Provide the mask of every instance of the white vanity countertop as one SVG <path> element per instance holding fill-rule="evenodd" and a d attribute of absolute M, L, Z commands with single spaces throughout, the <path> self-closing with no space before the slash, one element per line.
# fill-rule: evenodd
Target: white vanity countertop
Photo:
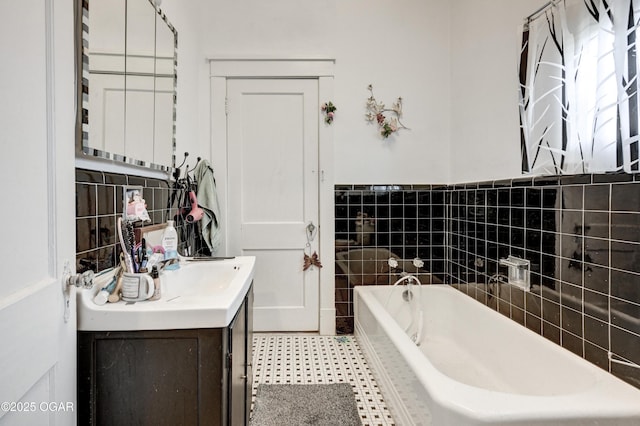
<path fill-rule="evenodd" d="M 99 291 L 103 284 L 99 283 L 89 290 L 77 290 L 78 331 L 116 331 L 215 328 L 225 327 L 229 325 L 241 305 L 253 279 L 255 263 L 255 256 L 241 256 L 230 259 L 181 262 L 179 270 L 161 272 L 162 288 L 161 300 L 154 301 L 126 302 L 108 303 L 100 306 L 93 302 L 94 295 Z"/>

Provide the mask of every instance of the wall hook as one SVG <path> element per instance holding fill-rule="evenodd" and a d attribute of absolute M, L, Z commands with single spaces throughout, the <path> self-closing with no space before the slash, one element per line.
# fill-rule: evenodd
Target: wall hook
<path fill-rule="evenodd" d="M 191 169 L 188 168 L 188 164 L 187 167 L 187 174 L 193 172 L 197 167 L 197 166 L 201 160 L 201 157 L 197 157 L 197 161 L 193 168 Z"/>
<path fill-rule="evenodd" d="M 181 174 L 180 170 L 183 165 L 184 165 L 186 161 L 188 156 L 189 156 L 189 152 L 186 152 L 185 151 L 183 160 L 181 164 L 175 168 L 173 175 L 175 181 L 179 181 L 177 180 L 179 179 Z M 188 170 L 188 165 L 187 168 Z"/>

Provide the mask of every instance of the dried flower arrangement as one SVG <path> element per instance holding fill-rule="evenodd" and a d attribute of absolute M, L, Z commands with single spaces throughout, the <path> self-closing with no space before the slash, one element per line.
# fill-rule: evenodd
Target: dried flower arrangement
<path fill-rule="evenodd" d="M 334 121 L 335 112 L 337 109 L 335 105 L 330 101 L 326 102 L 321 105 L 321 109 L 325 115 L 325 123 L 330 124 Z"/>
<path fill-rule="evenodd" d="M 366 106 L 367 112 L 365 116 L 366 120 L 370 122 L 377 122 L 380 129 L 380 133 L 384 138 L 388 138 L 393 133 L 401 129 L 408 129 L 400 120 L 402 113 L 402 98 L 398 97 L 397 101 L 392 106 L 392 108 L 386 108 L 384 103 L 376 101 L 373 92 L 373 88 L 370 83 L 367 89 L 370 91 L 371 95 L 367 100 Z M 384 113 L 391 113 L 395 116 L 388 118 Z"/>

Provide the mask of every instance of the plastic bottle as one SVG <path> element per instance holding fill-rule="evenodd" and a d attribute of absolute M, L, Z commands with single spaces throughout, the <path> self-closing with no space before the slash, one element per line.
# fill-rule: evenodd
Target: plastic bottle
<path fill-rule="evenodd" d="M 117 281 L 117 277 L 114 276 L 108 285 L 104 286 L 95 296 L 93 300 L 95 304 L 100 305 L 106 304 L 109 298 L 111 292 L 115 291 Z"/>
<path fill-rule="evenodd" d="M 154 283 L 154 293 L 150 300 L 159 300 L 161 297 L 161 281 L 159 277 L 158 267 L 154 265 L 151 270 L 150 274 L 153 279 Z"/>
<path fill-rule="evenodd" d="M 95 304 L 99 305 L 103 305 L 107 303 L 109 297 L 109 293 L 106 289 L 101 289 L 96 295 L 93 300 Z"/>
<path fill-rule="evenodd" d="M 178 238 L 177 233 L 173 225 L 175 221 L 171 220 L 167 220 L 167 226 L 164 231 L 162 239 L 162 246 L 165 251 L 165 259 L 172 259 L 177 258 L 177 254 Z"/>

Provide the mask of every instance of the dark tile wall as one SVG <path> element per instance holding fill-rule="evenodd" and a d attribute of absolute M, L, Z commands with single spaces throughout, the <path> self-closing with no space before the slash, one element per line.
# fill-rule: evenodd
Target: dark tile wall
<path fill-rule="evenodd" d="M 539 334 L 640 388 L 640 370 L 609 361 L 608 352 L 613 352 L 613 358 L 640 364 L 640 182 L 633 182 L 633 175 L 615 174 L 542 178 L 476 183 L 451 187 L 449 192 L 448 221 L 450 244 L 448 248 L 448 281 L 464 292 Z M 506 274 L 506 267 L 498 266 L 498 260 L 511 254 L 531 261 L 531 292 L 525 292 L 509 284 L 486 285 L 493 274 Z"/>
<path fill-rule="evenodd" d="M 640 176 L 621 174 L 526 178 L 440 187 L 392 187 L 399 189 L 377 192 L 370 187 L 336 186 L 336 258 L 340 256 L 340 241 L 359 239 L 355 224 L 360 211 L 376 218 L 375 236 L 368 245 L 398 252 L 398 257 L 410 259 L 416 254 L 425 260 L 425 268 L 435 276 L 526 327 L 640 388 L 640 370 L 609 361 L 608 352 L 616 359 L 640 364 Z M 372 282 L 353 280 L 341 269 L 336 268 L 336 286 L 337 330 L 351 332 L 353 319 L 352 302 L 353 286 Z M 490 279 L 508 271 L 497 263 L 509 254 L 530 260 L 532 289 L 529 293 L 508 284 L 489 284 Z M 415 232 L 412 223 L 417 219 L 419 226 Z M 428 211 L 428 218 L 420 217 Z M 414 205 L 412 192 L 417 197 Z"/>
<path fill-rule="evenodd" d="M 424 261 L 423 271 L 441 271 L 434 280 L 444 280 L 446 251 L 445 240 L 445 202 L 446 188 L 427 185 L 369 185 L 365 186 L 335 185 L 336 279 L 335 295 L 337 314 L 336 325 L 338 333 L 353 333 L 353 288 L 358 285 L 389 284 L 397 280 L 397 271 L 390 271 L 387 261 L 391 256 L 400 259 L 401 267 L 412 272 L 417 272 L 411 261 L 417 257 Z M 431 282 L 431 277 L 419 274 L 421 281 Z"/>
<path fill-rule="evenodd" d="M 79 272 L 89 269 L 99 272 L 114 266 L 119 256 L 120 250 L 116 228 L 117 218 L 122 216 L 123 208 L 124 186 L 143 186 L 143 194 L 151 220 L 151 224 L 159 224 L 167 221 L 167 206 L 170 193 L 169 185 L 165 180 L 147 178 L 80 169 L 76 169 L 76 267 Z"/>

